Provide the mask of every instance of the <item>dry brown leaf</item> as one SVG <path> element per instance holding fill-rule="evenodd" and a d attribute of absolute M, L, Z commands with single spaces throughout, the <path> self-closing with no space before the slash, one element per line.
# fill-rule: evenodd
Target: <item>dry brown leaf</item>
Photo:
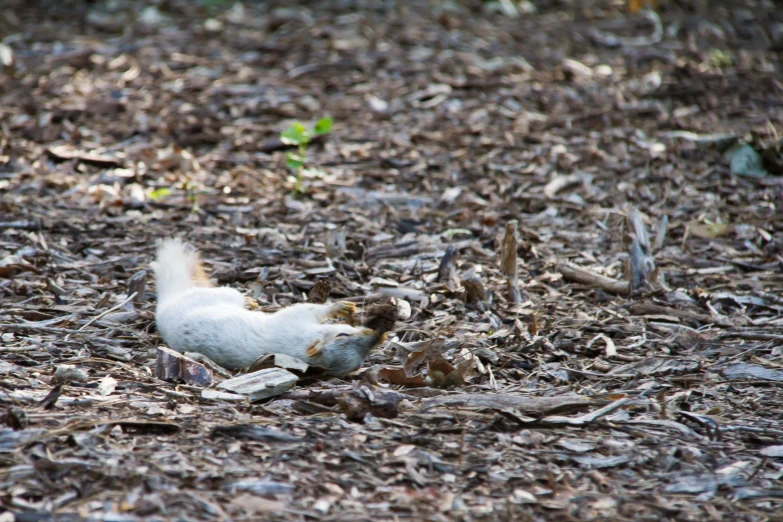
<path fill-rule="evenodd" d="M 427 385 L 427 379 L 420 374 L 409 376 L 403 368 L 382 368 L 377 372 L 379 377 L 390 383 L 411 387 L 419 387 Z"/>

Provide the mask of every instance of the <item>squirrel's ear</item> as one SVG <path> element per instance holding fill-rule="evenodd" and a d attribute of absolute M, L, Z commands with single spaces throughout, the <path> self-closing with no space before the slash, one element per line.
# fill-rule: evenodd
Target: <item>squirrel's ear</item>
<path fill-rule="evenodd" d="M 305 353 L 306 357 L 315 357 L 321 354 L 323 349 L 322 342 L 320 341 L 314 341 L 307 349 Z"/>

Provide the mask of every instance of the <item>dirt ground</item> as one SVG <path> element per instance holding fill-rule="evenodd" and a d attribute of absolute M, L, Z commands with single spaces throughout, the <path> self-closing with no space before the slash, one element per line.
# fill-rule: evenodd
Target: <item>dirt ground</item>
<path fill-rule="evenodd" d="M 516 17 L 497 2 L 258 2 L 114 2 L 7 2 L 0 15 L 0 494 L 0 521 L 309 520 L 554 520 L 783 521 L 783 155 L 782 10 L 769 1 L 661 2 L 657 15 L 630 12 L 622 2 L 561 0 L 523 2 Z M 361 371 L 345 379 L 305 381 L 286 394 L 255 403 L 210 398 L 199 386 L 156 379 L 155 287 L 149 268 L 157 238 L 181 235 L 199 247 L 216 282 L 241 289 L 267 310 L 303 301 L 317 280 L 331 282 L 333 299 L 351 299 L 362 309 L 384 296 L 394 295 L 400 316 L 389 340 L 374 351 Z M 306 171 L 299 183 L 287 168 L 280 134 L 295 120 L 311 123 L 331 115 L 333 130 L 308 146 Z M 647 233 L 655 270 L 630 294 L 628 253 L 644 234 L 626 225 L 636 209 Z M 517 268 L 517 296 L 508 291 L 508 266 Z"/>

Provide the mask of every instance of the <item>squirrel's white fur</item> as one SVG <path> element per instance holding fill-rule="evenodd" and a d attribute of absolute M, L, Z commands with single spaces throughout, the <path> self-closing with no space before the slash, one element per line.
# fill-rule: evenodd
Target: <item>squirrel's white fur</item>
<path fill-rule="evenodd" d="M 355 308 L 352 303 L 342 302 L 323 304 L 297 304 L 270 314 L 246 309 L 244 296 L 237 290 L 227 287 L 212 287 L 204 273 L 199 256 L 195 249 L 178 239 L 166 239 L 158 245 L 157 258 L 153 263 L 157 288 L 156 322 L 159 333 L 171 348 L 180 352 L 196 352 L 205 355 L 221 366 L 232 369 L 248 367 L 263 354 L 280 353 L 297 357 L 311 365 L 327 368 L 332 375 L 344 375 L 359 368 L 373 346 L 383 338 L 382 334 L 367 328 L 358 328 L 345 324 L 324 324 L 325 320 L 332 318 L 352 318 Z"/>

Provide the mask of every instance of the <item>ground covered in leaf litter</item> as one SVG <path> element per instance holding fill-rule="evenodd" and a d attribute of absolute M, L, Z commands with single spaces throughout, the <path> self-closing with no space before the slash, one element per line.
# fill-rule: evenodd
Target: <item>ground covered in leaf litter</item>
<path fill-rule="evenodd" d="M 780 16 L 769 2 L 718 2 L 700 14 L 671 2 L 655 17 L 630 14 L 610 2 L 541 2 L 518 18 L 477 3 L 415 2 L 359 8 L 351 2 L 203 7 L 191 2 L 58 4 L 5 10 L 1 106 L 0 233 L 0 417 L 0 520 L 118 520 L 771 520 L 780 518 L 783 439 L 781 416 L 783 369 L 781 173 L 777 142 L 781 129 Z M 280 397 L 256 404 L 204 399 L 202 388 L 155 379 L 154 285 L 142 285 L 157 237 L 182 234 L 200 247 L 217 282 L 243 289 L 267 309 L 302 301 L 318 279 L 332 283 L 331 298 L 350 298 L 362 306 L 390 293 L 400 300 L 395 339 L 416 350 L 403 371 L 392 342 L 381 347 L 354 378 L 305 384 Z M 619 281 L 626 277 L 623 220 L 636 206 L 652 237 L 657 279 L 632 297 L 563 277 L 565 261 Z M 278 134 L 293 120 L 314 121 L 327 114 L 336 121 L 331 134 L 310 146 L 304 197 L 295 197 Z M 519 304 L 510 301 L 500 259 L 505 224 L 516 219 Z M 76 367 L 65 379 L 53 372 L 64 363 Z"/>

